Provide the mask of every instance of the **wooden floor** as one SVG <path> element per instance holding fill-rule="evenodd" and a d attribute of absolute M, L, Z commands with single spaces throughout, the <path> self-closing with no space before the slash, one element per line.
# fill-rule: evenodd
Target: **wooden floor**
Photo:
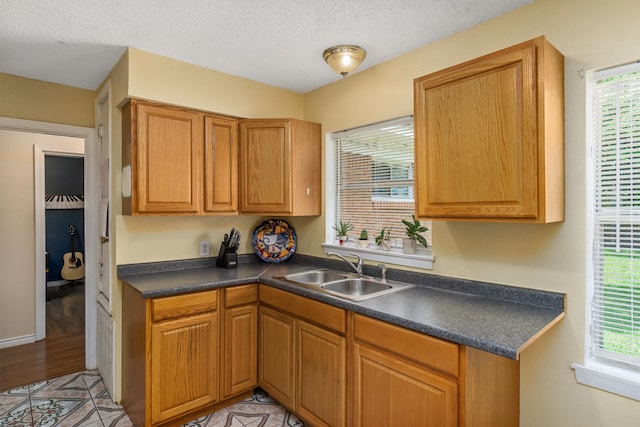
<path fill-rule="evenodd" d="M 47 303 L 47 311 L 46 322 L 47 326 L 46 339 L 30 344 L 0 349 L 0 392 L 67 374 L 81 371 L 85 369 L 84 307 L 84 285 L 76 285 L 67 288 L 62 291 L 50 290 L 47 295 L 52 297 Z"/>

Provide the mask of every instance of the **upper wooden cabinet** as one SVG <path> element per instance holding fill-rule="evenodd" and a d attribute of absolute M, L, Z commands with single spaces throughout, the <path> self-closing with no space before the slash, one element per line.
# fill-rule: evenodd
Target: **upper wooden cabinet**
<path fill-rule="evenodd" d="M 130 166 L 129 171 L 123 173 L 123 214 L 136 215 L 197 215 L 237 213 L 237 121 L 231 118 L 209 115 L 192 110 L 134 100 L 123 107 L 123 163 L 124 171 Z"/>
<path fill-rule="evenodd" d="M 414 80 L 416 213 L 418 217 L 457 221 L 491 221 L 544 223 L 564 221 L 564 73 L 563 56 L 543 36 Z"/>
<path fill-rule="evenodd" d="M 321 215 L 321 169 L 322 165 L 321 136 L 321 128 L 320 124 L 291 119 L 249 119 L 240 121 L 240 211 L 244 213 L 269 215 L 276 214 L 294 216 Z"/>
<path fill-rule="evenodd" d="M 238 209 L 238 138 L 238 120 L 218 116 L 204 115 L 205 136 L 204 165 L 204 192 L 203 213 L 236 213 Z"/>

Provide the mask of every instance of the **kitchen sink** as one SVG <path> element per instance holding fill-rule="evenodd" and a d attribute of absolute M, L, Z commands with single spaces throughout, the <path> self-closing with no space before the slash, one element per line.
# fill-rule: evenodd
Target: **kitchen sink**
<path fill-rule="evenodd" d="M 297 285 L 323 293 L 355 301 L 360 301 L 388 294 L 412 287 L 414 285 L 399 282 L 389 281 L 372 277 L 359 275 L 352 273 L 338 272 L 326 269 L 314 270 L 277 277 L 275 278 L 294 283 Z"/>
<path fill-rule="evenodd" d="M 390 289 L 392 288 L 392 286 L 378 281 L 374 281 L 360 278 L 356 278 L 352 279 L 348 279 L 322 285 L 320 288 L 342 294 L 358 296 L 359 295 L 365 295 Z"/>
<path fill-rule="evenodd" d="M 329 270 L 317 270 L 309 271 L 301 273 L 291 274 L 283 277 L 287 280 L 302 284 L 315 285 L 321 285 L 325 283 L 346 279 L 348 276 L 345 274 L 340 273 Z"/>

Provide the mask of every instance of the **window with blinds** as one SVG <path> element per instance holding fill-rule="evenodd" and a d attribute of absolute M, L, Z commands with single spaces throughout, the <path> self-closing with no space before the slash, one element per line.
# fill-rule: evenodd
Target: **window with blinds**
<path fill-rule="evenodd" d="M 351 222 L 355 227 L 351 234 L 356 239 L 362 229 L 367 230 L 371 240 L 384 228 L 391 231 L 391 238 L 396 239 L 404 236 L 403 219 L 410 220 L 414 210 L 414 146 L 413 117 L 404 118 L 331 134 L 335 147 L 335 209 L 336 224 L 339 221 Z M 429 230 L 424 236 L 430 242 L 430 221 L 421 221 Z"/>
<path fill-rule="evenodd" d="M 593 74 L 592 86 L 593 164 L 593 274 L 590 335 L 590 355 L 600 361 L 640 368 L 640 64 L 633 64 Z"/>

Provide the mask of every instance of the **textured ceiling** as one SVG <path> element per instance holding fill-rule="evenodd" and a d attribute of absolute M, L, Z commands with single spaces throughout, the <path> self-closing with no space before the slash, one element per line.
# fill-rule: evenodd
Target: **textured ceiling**
<path fill-rule="evenodd" d="M 322 51 L 337 44 L 358 44 L 368 51 L 360 71 L 529 3 L 534 0 L 191 0 L 0 0 L 0 72 L 87 89 L 96 89 L 128 46 L 216 70 L 302 93 L 340 79 L 322 60 Z"/>

